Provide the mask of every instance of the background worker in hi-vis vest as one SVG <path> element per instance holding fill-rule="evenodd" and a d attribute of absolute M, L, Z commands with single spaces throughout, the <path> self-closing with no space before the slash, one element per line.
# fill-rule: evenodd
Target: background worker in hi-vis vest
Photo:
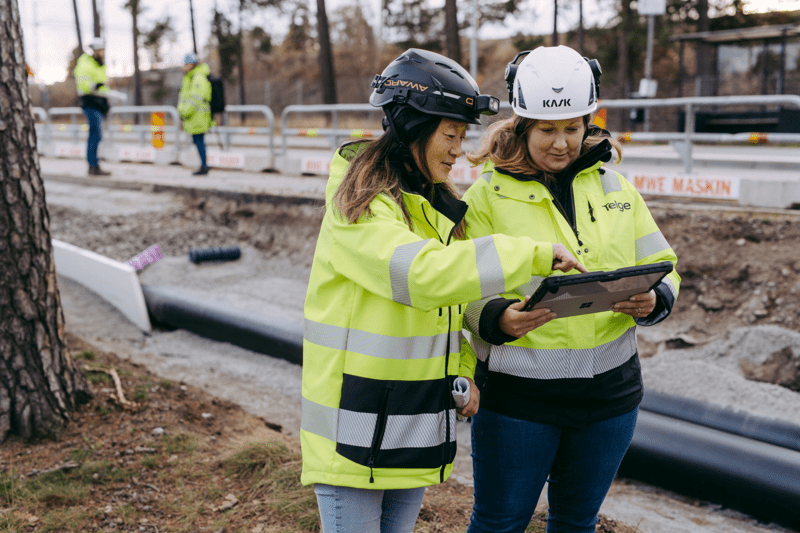
<path fill-rule="evenodd" d="M 91 53 L 84 53 L 79 57 L 74 70 L 74 75 L 78 94 L 80 98 L 80 106 L 86 118 L 89 128 L 89 133 L 87 145 L 88 174 L 92 176 L 106 176 L 110 173 L 100 168 L 98 158 L 98 147 L 102 138 L 102 121 L 105 117 L 110 107 L 108 97 L 110 89 L 108 85 L 108 78 L 104 61 L 105 49 L 104 39 L 100 37 L 94 37 L 90 45 Z"/>
<path fill-rule="evenodd" d="M 478 86 L 462 66 L 434 52 L 409 49 L 374 79 L 370 104 L 384 109 L 384 133 L 378 140 L 347 143 L 335 153 L 326 190 L 326 210 L 317 243 L 305 305 L 301 437 L 304 484 L 315 484 L 323 532 L 384 533 L 411 532 L 419 512 L 425 487 L 442 482 L 450 475 L 456 450 L 455 433 L 456 412 L 469 417 L 478 410 L 479 392 L 472 381 L 476 360 L 462 332 L 465 303 L 515 288 L 536 275 L 550 275 L 553 269 L 586 271 L 562 244 L 538 243 L 534 239 L 489 235 L 473 241 L 464 240 L 466 204 L 460 201 L 448 176 L 459 156 L 467 125 L 479 123 L 481 114 L 496 114 L 500 101 L 479 92 Z M 466 377 L 470 387 L 470 402 L 457 410 L 452 391 L 456 378 Z"/>
<path fill-rule="evenodd" d="M 529 523 L 546 480 L 548 484 L 548 533 L 594 533 L 598 511 L 632 438 L 643 389 L 634 328 L 654 324 L 668 316 L 678 295 L 680 278 L 674 269 L 655 289 L 598 313 L 558 318 L 546 309 L 520 313 L 526 295 L 530 295 L 541 280 L 535 279 L 503 295 L 467 305 L 466 322 L 479 363 L 478 368 L 489 376 L 476 378 L 482 389 L 482 405 L 472 424 L 475 499 L 468 533 L 495 531 L 522 532 Z M 564 244 L 590 272 L 678 260 L 636 189 L 621 175 L 602 167 L 620 147 L 605 131 L 589 124 L 597 106 L 600 66 L 567 47 L 543 47 L 519 54 L 505 70 L 514 116 L 491 125 L 477 153 L 469 155 L 471 163 L 485 163 L 482 174 L 462 198 L 471 206 L 467 215 L 467 238 L 478 238 L 494 232 Z M 517 59 L 527 53 L 518 66 Z"/>

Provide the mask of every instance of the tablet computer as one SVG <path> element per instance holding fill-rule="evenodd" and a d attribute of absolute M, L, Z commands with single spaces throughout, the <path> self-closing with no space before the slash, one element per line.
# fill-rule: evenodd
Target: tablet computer
<path fill-rule="evenodd" d="M 612 271 L 594 272 L 571 275 L 559 275 L 547 277 L 534 292 L 521 311 L 527 311 L 540 308 L 547 308 L 556 313 L 559 318 L 608 311 L 613 304 L 629 299 L 633 295 L 647 292 L 656 286 L 673 268 L 672 262 L 666 261 L 653 264 L 622 268 Z"/>

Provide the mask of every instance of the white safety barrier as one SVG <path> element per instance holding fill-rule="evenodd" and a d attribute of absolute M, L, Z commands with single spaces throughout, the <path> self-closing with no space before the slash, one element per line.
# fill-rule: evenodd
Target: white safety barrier
<path fill-rule="evenodd" d="M 58 240 L 52 239 L 57 274 L 73 280 L 91 290 L 110 303 L 139 328 L 145 331 L 151 331 L 151 326 L 141 286 L 134 267 L 126 263 L 119 262 L 98 254 Z"/>

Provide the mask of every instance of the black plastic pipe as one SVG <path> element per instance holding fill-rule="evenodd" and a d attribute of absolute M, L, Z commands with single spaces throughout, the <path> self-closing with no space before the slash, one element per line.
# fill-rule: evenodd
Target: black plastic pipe
<path fill-rule="evenodd" d="M 707 499 L 750 513 L 756 517 L 795 528 L 800 526 L 800 452 L 654 413 L 641 409 L 633 439 L 620 469 L 620 475 L 635 478 L 662 487 Z"/>
<path fill-rule="evenodd" d="M 620 475 L 638 479 L 662 487 L 697 496 L 748 512 L 757 517 L 795 528 L 800 526 L 800 428 L 781 421 L 763 418 L 663 393 L 647 392 L 642 403 L 633 440 L 620 469 Z M 190 297 L 171 287 L 142 286 L 148 310 L 154 322 L 189 330 L 206 337 L 238 345 L 251 350 L 302 365 L 302 326 L 259 313 L 240 310 L 221 303 Z"/>
<path fill-rule="evenodd" d="M 256 352 L 284 359 L 296 364 L 302 364 L 302 349 L 303 329 L 301 325 L 275 317 L 256 312 L 239 309 L 223 303 L 191 297 L 172 287 L 142 285 L 146 305 L 152 321 L 174 328 L 186 329 L 204 337 L 237 345 Z"/>
<path fill-rule="evenodd" d="M 731 408 L 702 402 L 691 399 L 653 391 L 645 391 L 644 398 L 640 406 L 641 409 L 693 423 L 798 451 L 800 451 L 800 427 L 785 421 L 753 415 L 743 411 L 735 411 Z"/>

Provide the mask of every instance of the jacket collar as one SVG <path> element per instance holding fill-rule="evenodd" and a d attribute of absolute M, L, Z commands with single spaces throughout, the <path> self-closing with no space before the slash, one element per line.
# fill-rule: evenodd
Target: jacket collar
<path fill-rule="evenodd" d="M 559 175 L 559 185 L 566 183 L 571 183 L 574 178 L 581 172 L 594 166 L 601 162 L 604 163 L 610 161 L 612 154 L 612 147 L 607 138 L 600 142 L 581 155 L 563 171 Z M 512 172 L 505 170 L 500 167 L 496 167 L 497 170 L 519 181 L 524 182 L 536 181 L 544 184 L 541 178 L 541 173 L 537 174 L 528 174 Z"/>

